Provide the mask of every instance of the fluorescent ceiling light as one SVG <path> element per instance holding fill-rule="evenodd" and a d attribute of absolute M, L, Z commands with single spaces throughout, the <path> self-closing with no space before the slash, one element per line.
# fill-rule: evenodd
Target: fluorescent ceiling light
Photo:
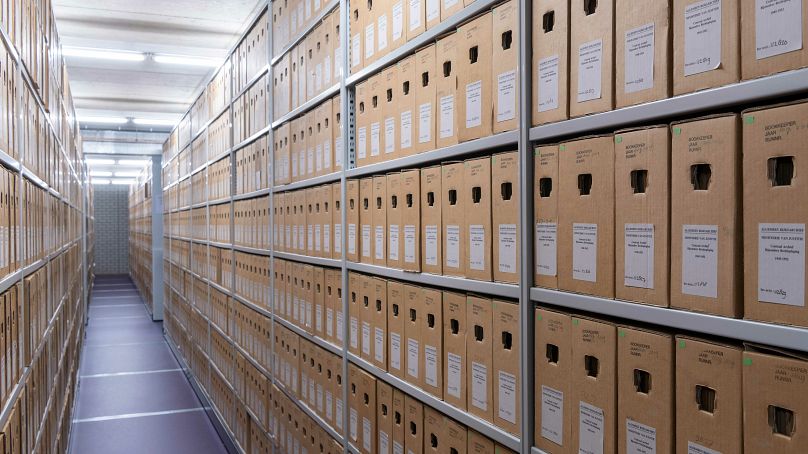
<path fill-rule="evenodd" d="M 110 184 L 117 185 L 130 185 L 134 184 L 136 180 L 132 179 L 113 179 Z"/>
<path fill-rule="evenodd" d="M 137 177 L 143 172 L 139 171 L 121 171 L 119 172 L 115 172 L 114 175 L 116 177 L 123 177 L 130 178 Z"/>
<path fill-rule="evenodd" d="M 88 116 L 86 117 L 79 117 L 78 119 L 79 123 L 85 123 L 108 124 L 123 124 L 127 123 L 128 119 L 121 117 L 100 117 Z"/>
<path fill-rule="evenodd" d="M 118 165 L 125 166 L 144 166 L 151 162 L 149 161 L 151 160 L 132 160 L 122 159 L 118 161 Z"/>
<path fill-rule="evenodd" d="M 115 163 L 114 159 L 104 159 L 92 158 L 88 158 L 85 160 L 88 165 L 114 165 Z"/>
<path fill-rule="evenodd" d="M 134 124 L 138 125 L 151 126 L 173 126 L 179 121 L 176 119 L 148 119 L 136 118 L 132 120 Z"/>
<path fill-rule="evenodd" d="M 126 61 L 136 61 L 134 62 L 144 61 L 146 57 L 144 53 L 133 51 L 76 47 L 63 47 L 63 54 L 66 56 L 86 58 L 111 60 Z"/>
<path fill-rule="evenodd" d="M 112 176 L 112 172 L 108 171 L 91 171 L 90 174 L 91 177 L 110 177 Z"/>
<path fill-rule="evenodd" d="M 110 180 L 108 179 L 102 179 L 94 178 L 90 181 L 95 185 L 106 185 L 110 184 Z"/>
<path fill-rule="evenodd" d="M 177 55 L 154 55 L 153 60 L 157 63 L 193 66 L 205 66 L 214 67 L 220 64 L 221 60 L 212 58 L 204 57 L 185 56 Z"/>

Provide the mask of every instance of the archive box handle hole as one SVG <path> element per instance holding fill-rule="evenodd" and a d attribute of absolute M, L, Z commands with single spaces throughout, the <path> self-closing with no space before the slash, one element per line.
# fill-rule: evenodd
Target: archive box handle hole
<path fill-rule="evenodd" d="M 779 157 L 769 158 L 767 162 L 768 172 L 768 177 L 773 187 L 776 186 L 790 186 L 794 175 L 794 169 L 793 156 L 783 156 Z"/>
<path fill-rule="evenodd" d="M 364 103 L 363 101 L 360 101 L 359 106 L 360 113 L 364 113 L 365 110 Z"/>
<path fill-rule="evenodd" d="M 638 393 L 647 394 L 651 391 L 651 384 L 652 378 L 650 373 L 646 371 L 639 369 L 634 369 L 633 374 L 634 384 L 635 388 Z"/>
<path fill-rule="evenodd" d="M 394 194 L 391 198 L 391 205 L 393 209 L 397 208 L 397 196 L 395 195 Z"/>
<path fill-rule="evenodd" d="M 698 405 L 699 410 L 712 414 L 715 410 L 715 401 L 716 391 L 713 389 L 706 386 L 698 385 L 695 387 L 696 391 L 696 401 Z"/>
<path fill-rule="evenodd" d="M 413 205 L 413 194 L 407 194 L 406 197 L 406 204 L 408 208 L 411 208 Z"/>
<path fill-rule="evenodd" d="M 364 393 L 363 396 L 363 400 L 365 405 L 368 405 L 369 403 L 369 395 L 366 393 Z"/>
<path fill-rule="evenodd" d="M 393 90 L 391 89 L 387 89 L 386 92 L 387 103 L 392 102 L 393 94 Z"/>
<path fill-rule="evenodd" d="M 377 108 L 378 106 L 378 96 L 373 96 L 372 99 L 372 106 L 373 108 Z"/>
<path fill-rule="evenodd" d="M 551 196 L 553 183 L 552 182 L 552 178 L 544 177 L 539 180 L 539 190 L 541 198 L 547 198 Z"/>
<path fill-rule="evenodd" d="M 484 331 L 483 327 L 479 325 L 475 325 L 474 328 L 474 332 L 475 340 L 478 342 L 482 342 L 484 338 Z"/>
<path fill-rule="evenodd" d="M 377 312 L 381 312 L 382 308 L 382 301 L 377 299 L 375 303 L 376 303 L 376 310 Z"/>
<path fill-rule="evenodd" d="M 429 73 L 427 72 L 423 72 L 421 76 L 422 84 L 423 87 L 427 87 L 429 84 Z"/>
<path fill-rule="evenodd" d="M 354 396 L 356 393 L 356 385 L 355 383 L 351 383 L 351 391 Z"/>
<path fill-rule="evenodd" d="M 512 333 L 505 331 L 503 332 L 502 333 L 502 340 L 503 348 L 506 350 L 511 350 L 512 348 Z"/>
<path fill-rule="evenodd" d="M 647 170 L 632 170 L 630 174 L 630 181 L 634 194 L 641 194 L 646 192 L 648 174 Z"/>
<path fill-rule="evenodd" d="M 364 296 L 363 299 L 363 303 L 365 307 L 369 307 L 369 298 L 366 296 Z"/>
<path fill-rule="evenodd" d="M 482 195 L 481 187 L 477 186 L 472 188 L 472 199 L 473 203 L 478 204 L 480 203 Z"/>
<path fill-rule="evenodd" d="M 474 46 L 470 48 L 469 49 L 469 60 L 471 64 L 477 63 L 478 59 L 478 46 Z"/>
<path fill-rule="evenodd" d="M 410 88 L 410 83 L 409 81 L 405 81 L 402 85 L 402 89 L 405 96 L 409 94 Z"/>
<path fill-rule="evenodd" d="M 396 425 L 400 425 L 401 423 L 401 418 L 402 420 L 401 413 L 397 411 L 394 414 L 395 423 Z"/>
<path fill-rule="evenodd" d="M 459 332 L 459 321 L 456 319 L 451 319 L 450 322 L 450 328 L 453 335 L 457 335 Z"/>
<path fill-rule="evenodd" d="M 376 207 L 377 209 L 381 209 L 382 207 L 382 199 L 381 197 L 377 197 L 376 200 Z"/>
<path fill-rule="evenodd" d="M 501 41 L 502 49 L 506 50 L 511 48 L 512 44 L 512 30 L 508 30 L 508 31 L 503 32 L 501 36 Z"/>
<path fill-rule="evenodd" d="M 398 315 L 399 317 L 399 305 L 397 304 L 393 304 L 393 308 L 392 306 L 393 311 L 393 315 L 397 317 Z"/>
<path fill-rule="evenodd" d="M 416 435 L 417 433 L 417 427 L 415 423 L 411 421 L 410 424 L 410 431 L 412 435 Z"/>
<path fill-rule="evenodd" d="M 431 447 L 433 448 L 437 448 L 438 446 L 438 441 L 437 436 L 433 433 L 434 434 L 430 434 L 430 439 Z"/>
<path fill-rule="evenodd" d="M 417 313 L 415 309 L 411 308 L 409 311 L 410 320 L 413 322 L 415 322 L 417 318 Z"/>
<path fill-rule="evenodd" d="M 544 13 L 542 19 L 542 25 L 544 33 L 548 33 L 552 31 L 554 26 L 554 11 L 549 11 Z"/>
<path fill-rule="evenodd" d="M 450 450 L 450 454 L 459 454 L 458 450 L 455 448 L 451 448 Z"/>
<path fill-rule="evenodd" d="M 585 368 L 589 377 L 597 378 L 599 373 L 599 359 L 596 357 L 590 355 L 586 355 L 584 359 L 585 361 Z"/>
<path fill-rule="evenodd" d="M 450 191 L 449 189 L 448 196 L 450 205 L 456 205 L 457 201 L 457 192 L 455 189 L 451 189 Z"/>
<path fill-rule="evenodd" d="M 547 343 L 546 346 L 546 351 L 545 355 L 549 363 L 557 364 L 559 357 L 559 349 L 557 345 Z"/>
<path fill-rule="evenodd" d="M 435 318 L 434 314 L 427 314 L 427 320 L 429 328 L 434 328 L 435 324 Z"/>
<path fill-rule="evenodd" d="M 442 66 L 443 66 L 443 77 L 447 77 L 451 76 L 452 70 L 452 65 L 451 61 L 445 61 Z"/>
<path fill-rule="evenodd" d="M 434 206 L 435 200 L 434 192 L 428 192 L 427 195 L 427 202 L 430 207 Z"/>
<path fill-rule="evenodd" d="M 383 403 L 381 406 L 382 414 L 385 416 L 389 415 L 388 414 L 388 409 L 387 405 Z"/>
<path fill-rule="evenodd" d="M 578 174 L 578 182 L 579 194 L 583 196 L 584 195 L 590 195 L 591 191 L 592 183 L 592 174 Z"/>
<path fill-rule="evenodd" d="M 502 199 L 507 201 L 512 199 L 512 183 L 510 182 L 505 182 L 501 184 L 501 193 Z"/>
<path fill-rule="evenodd" d="M 355 304 L 356 300 L 356 292 L 351 291 L 353 292 L 351 292 L 351 296 L 352 302 L 354 302 Z"/>
<path fill-rule="evenodd" d="M 369 207 L 369 200 L 368 198 L 364 198 L 363 201 L 363 207 L 366 211 Z"/>
<path fill-rule="evenodd" d="M 772 429 L 773 433 L 785 436 L 790 438 L 793 435 L 795 427 L 795 419 L 793 411 L 785 408 L 769 405 L 768 408 L 768 424 Z"/>
<path fill-rule="evenodd" d="M 701 163 L 703 164 L 695 164 L 691 166 L 691 182 L 694 190 L 708 190 L 709 188 L 711 177 L 711 166 L 708 164 Z"/>
<path fill-rule="evenodd" d="M 595 13 L 597 8 L 597 0 L 584 0 L 584 11 L 587 16 Z"/>

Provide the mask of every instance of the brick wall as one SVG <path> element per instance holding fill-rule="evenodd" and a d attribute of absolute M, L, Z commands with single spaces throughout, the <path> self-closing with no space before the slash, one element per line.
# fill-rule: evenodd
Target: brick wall
<path fill-rule="evenodd" d="M 129 187 L 124 185 L 95 185 L 94 189 L 95 193 L 94 205 L 95 225 L 95 251 L 96 273 L 100 275 L 107 274 L 128 274 L 128 238 L 129 228 L 128 197 Z"/>

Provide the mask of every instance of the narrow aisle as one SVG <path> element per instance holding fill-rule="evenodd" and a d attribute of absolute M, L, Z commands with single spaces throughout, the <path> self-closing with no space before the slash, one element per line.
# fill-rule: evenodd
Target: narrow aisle
<path fill-rule="evenodd" d="M 79 373 L 80 385 L 72 430 L 70 452 L 74 454 L 117 453 L 162 453 L 181 454 L 226 453 L 225 448 L 164 338 L 162 332 L 162 323 L 152 321 L 129 276 L 101 277 L 96 278 L 91 296 L 86 334 Z"/>

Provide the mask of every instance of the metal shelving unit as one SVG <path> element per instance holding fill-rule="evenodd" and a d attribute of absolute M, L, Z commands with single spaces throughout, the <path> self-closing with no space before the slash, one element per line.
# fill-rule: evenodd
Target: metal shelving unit
<path fill-rule="evenodd" d="M 227 288 L 203 278 L 211 286 L 341 358 L 343 376 L 347 378 L 349 364 L 355 365 L 383 381 L 520 454 L 544 454 L 533 445 L 535 399 L 533 378 L 534 366 L 534 308 L 539 303 L 600 316 L 621 318 L 628 323 L 645 323 L 673 330 L 754 342 L 808 352 L 808 329 L 742 320 L 626 302 L 533 287 L 534 252 L 533 243 L 533 149 L 535 145 L 594 133 L 613 132 L 619 128 L 669 122 L 683 116 L 717 112 L 721 110 L 808 92 L 808 68 L 694 93 L 545 125 L 532 127 L 532 1 L 517 0 L 519 11 L 519 128 L 515 130 L 418 154 L 358 168 L 354 168 L 353 107 L 355 86 L 389 65 L 399 61 L 467 21 L 499 4 L 502 0 L 477 0 L 461 11 L 354 74 L 348 74 L 350 45 L 349 0 L 331 0 L 310 26 L 294 37 L 279 55 L 272 55 L 272 31 L 269 27 L 268 67 L 251 79 L 254 85 L 266 71 L 271 81 L 275 67 L 286 52 L 302 41 L 327 14 L 339 7 L 341 23 L 340 34 L 343 73 L 337 83 L 288 113 L 275 119 L 271 102 L 267 107 L 268 127 L 206 163 L 204 167 L 229 156 L 234 165 L 234 151 L 263 135 L 268 135 L 268 154 L 274 156 L 274 129 L 308 112 L 335 95 L 341 95 L 341 144 L 333 148 L 343 150 L 344 168 L 330 174 L 292 183 L 258 191 L 206 202 L 206 206 L 266 196 L 269 204 L 270 226 L 275 225 L 272 195 L 337 182 L 342 184 L 342 200 L 346 199 L 346 180 L 352 179 L 514 149 L 519 150 L 520 224 L 521 260 L 520 285 L 507 284 L 412 272 L 346 261 L 347 235 L 342 234 L 341 257 L 330 259 L 222 243 L 184 238 L 179 239 L 265 257 L 269 260 L 270 276 L 274 275 L 274 258 L 338 269 L 342 271 L 342 333 L 349 333 L 348 300 L 348 271 L 355 271 L 402 281 L 482 294 L 517 302 L 520 308 L 520 386 L 522 394 L 521 437 L 517 437 L 452 406 L 348 352 L 347 341 L 338 346 L 314 336 L 272 312 L 257 306 Z M 297 402 L 303 410 L 343 444 L 346 453 L 360 452 L 348 442 L 348 426 L 340 435 L 303 403 Z M 348 405 L 343 408 L 343 421 L 349 421 Z M 346 210 L 343 203 L 341 223 L 346 225 Z M 270 293 L 274 295 L 274 279 L 269 280 Z M 344 389 L 343 401 L 348 402 L 347 385 Z M 274 179 L 274 162 L 268 174 Z M 235 175 L 231 174 L 231 184 L 235 190 Z M 231 95 L 229 107 L 237 98 Z M 231 220 L 231 239 L 235 227 Z"/>

